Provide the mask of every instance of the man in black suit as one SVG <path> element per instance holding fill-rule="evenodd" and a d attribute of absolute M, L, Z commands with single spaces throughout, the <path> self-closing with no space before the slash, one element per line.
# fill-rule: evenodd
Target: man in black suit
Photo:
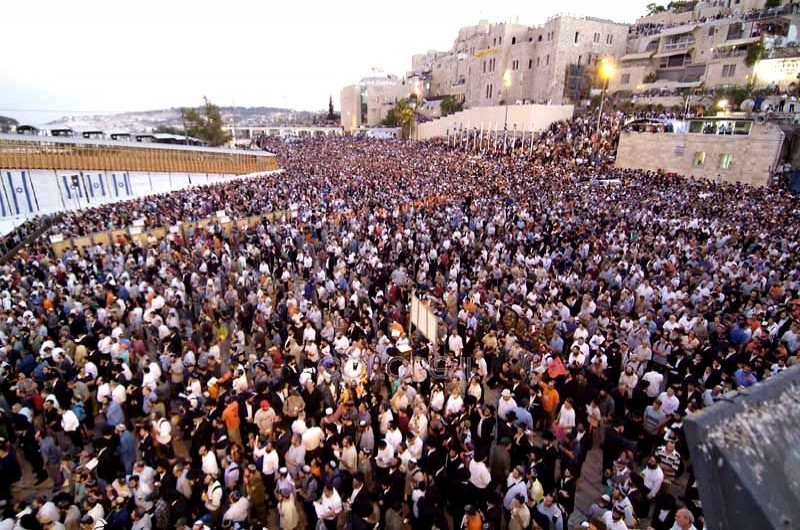
<path fill-rule="evenodd" d="M 370 526 L 368 520 L 372 515 L 373 508 L 369 493 L 364 486 L 364 474 L 359 472 L 353 476 L 353 490 L 348 502 L 344 505 L 349 512 L 349 519 L 350 527 L 354 530 L 366 530 Z"/>
<path fill-rule="evenodd" d="M 483 407 L 481 418 L 477 423 L 476 430 L 476 435 L 475 442 L 476 448 L 484 452 L 488 450 L 493 442 L 496 423 L 496 419 L 493 406 L 488 405 Z"/>
<path fill-rule="evenodd" d="M 571 433 L 577 442 L 579 447 L 578 462 L 576 469 L 574 469 L 577 478 L 580 478 L 582 466 L 593 444 L 592 435 L 586 429 L 584 423 L 578 423 Z"/>

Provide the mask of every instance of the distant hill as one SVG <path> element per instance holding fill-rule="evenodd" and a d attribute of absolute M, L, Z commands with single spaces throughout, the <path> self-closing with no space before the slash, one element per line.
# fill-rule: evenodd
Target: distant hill
<path fill-rule="evenodd" d="M 47 127 L 70 127 L 82 129 L 95 128 L 108 132 L 150 132 L 154 128 L 163 126 L 182 127 L 180 108 L 164 109 L 101 115 L 66 116 L 46 124 Z M 286 125 L 311 125 L 324 123 L 327 111 L 313 112 L 274 107 L 221 107 L 221 114 L 227 126 L 247 127 Z"/>

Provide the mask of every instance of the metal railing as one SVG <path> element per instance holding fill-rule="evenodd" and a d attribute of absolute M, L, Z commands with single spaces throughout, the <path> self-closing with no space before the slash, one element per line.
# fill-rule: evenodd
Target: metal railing
<path fill-rule="evenodd" d="M 738 49 L 734 50 L 729 50 L 723 51 L 715 50 L 713 54 L 713 59 L 722 59 L 746 56 L 748 53 L 746 49 Z"/>
<path fill-rule="evenodd" d="M 4 244 L 0 249 L 1 254 L 0 257 L 0 265 L 6 263 L 17 255 L 19 250 L 42 237 L 53 224 L 62 221 L 63 213 L 49 215 L 42 219 L 39 226 L 20 240 L 13 248 L 7 248 Z"/>
<path fill-rule="evenodd" d="M 691 40 L 686 40 L 675 42 L 671 42 L 664 44 L 663 49 L 665 51 L 671 51 L 683 49 L 693 47 L 697 42 L 693 39 Z"/>

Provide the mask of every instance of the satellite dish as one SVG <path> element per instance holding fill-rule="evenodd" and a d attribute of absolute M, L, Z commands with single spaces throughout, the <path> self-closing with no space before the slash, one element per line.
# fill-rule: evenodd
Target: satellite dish
<path fill-rule="evenodd" d="M 755 104 L 753 100 L 748 98 L 741 102 L 740 106 L 740 110 L 741 110 L 749 114 L 753 111 Z"/>

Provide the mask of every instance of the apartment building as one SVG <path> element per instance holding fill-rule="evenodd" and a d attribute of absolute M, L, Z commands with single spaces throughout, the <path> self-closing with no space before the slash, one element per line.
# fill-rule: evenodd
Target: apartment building
<path fill-rule="evenodd" d="M 615 73 L 609 83 L 609 91 L 616 92 L 642 93 L 687 91 L 698 88 L 712 89 L 730 85 L 766 86 L 777 81 L 798 77 L 797 62 L 790 59 L 798 56 L 798 31 L 800 16 L 795 6 L 789 5 L 766 8 L 767 0 L 718 0 L 699 2 L 683 2 L 669 11 L 640 18 L 630 29 L 625 52 L 619 59 Z"/>
<path fill-rule="evenodd" d="M 514 23 L 491 24 L 486 21 L 460 30 L 450 51 L 432 51 L 412 56 L 412 74 L 424 78 L 428 84 L 427 97 L 440 97 L 451 95 L 463 98 L 466 107 L 488 106 L 519 101 L 559 104 L 576 103 L 589 97 L 590 89 L 596 79 L 595 65 L 604 57 L 619 57 L 625 54 L 628 25 L 600 19 L 559 16 L 550 19 L 540 26 L 530 26 Z"/>

